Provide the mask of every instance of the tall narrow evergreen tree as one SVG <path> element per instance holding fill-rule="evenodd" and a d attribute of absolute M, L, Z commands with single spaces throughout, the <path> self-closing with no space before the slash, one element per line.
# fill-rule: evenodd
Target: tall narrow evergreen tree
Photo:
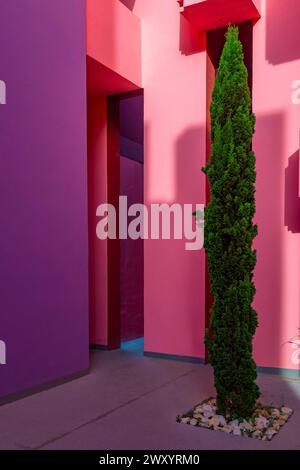
<path fill-rule="evenodd" d="M 229 26 L 216 80 L 211 108 L 211 125 L 212 153 L 210 161 L 203 170 L 209 178 L 211 190 L 211 201 L 205 212 L 205 240 L 204 244 L 207 256 L 214 302 L 211 313 L 211 322 L 209 330 L 206 334 L 206 342 L 209 354 L 209 360 L 214 369 L 215 386 L 217 393 L 217 407 L 220 414 L 243 418 L 251 416 L 260 393 L 256 382 L 256 366 L 252 356 L 252 341 L 257 325 L 257 315 L 252 306 L 255 289 L 253 281 L 253 272 L 256 262 L 256 253 L 252 247 L 253 240 L 257 234 L 257 226 L 252 223 L 255 212 L 255 156 L 252 150 L 252 138 L 254 133 L 255 117 L 252 113 L 247 69 L 244 63 L 243 48 L 240 41 L 237 27 Z"/>

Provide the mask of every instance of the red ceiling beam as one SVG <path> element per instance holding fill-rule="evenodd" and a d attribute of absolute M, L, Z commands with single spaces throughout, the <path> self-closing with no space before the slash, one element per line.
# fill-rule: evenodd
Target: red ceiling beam
<path fill-rule="evenodd" d="M 254 0 L 178 0 L 180 6 L 181 14 L 200 31 L 203 32 L 216 29 L 221 28 L 230 24 L 236 24 L 251 20 L 256 21 L 260 18 L 260 14 L 257 8 Z"/>

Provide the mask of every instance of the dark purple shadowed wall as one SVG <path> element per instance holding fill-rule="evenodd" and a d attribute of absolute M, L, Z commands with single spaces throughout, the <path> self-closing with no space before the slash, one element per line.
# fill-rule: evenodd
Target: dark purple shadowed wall
<path fill-rule="evenodd" d="M 143 251 L 144 245 L 142 239 L 134 240 L 128 239 L 126 240 L 120 240 L 120 274 L 121 278 L 120 282 L 121 298 L 121 341 L 127 341 L 142 337 L 144 336 L 144 266 L 143 259 L 144 255 Z M 143 164 L 122 156 L 120 157 L 121 195 L 127 196 L 128 206 L 139 203 L 143 205 Z"/>
<path fill-rule="evenodd" d="M 0 18 L 0 79 L 7 83 L 7 104 L 0 106 L 0 196 L 1 220 L 0 253 L 0 339 L 7 343 L 7 365 L 0 365 L 0 397 L 52 381 L 86 369 L 88 364 L 88 266 L 86 121 L 85 0 L 2 0 Z"/>
<path fill-rule="evenodd" d="M 144 144 L 144 99 L 142 94 L 120 100 L 120 132 L 121 136 L 120 145 L 120 151 L 121 155 L 120 162 L 120 195 L 127 196 L 128 207 L 133 204 L 143 204 L 144 198 Z M 129 239 L 125 240 L 120 240 L 120 268 L 121 314 L 121 341 L 129 341 L 144 336 L 144 243 L 142 239 L 134 240 Z"/>

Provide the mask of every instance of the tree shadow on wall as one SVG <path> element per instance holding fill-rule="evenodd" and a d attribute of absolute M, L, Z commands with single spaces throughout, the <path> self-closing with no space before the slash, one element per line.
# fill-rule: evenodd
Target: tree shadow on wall
<path fill-rule="evenodd" d="M 299 181 L 299 151 L 297 151 L 288 159 L 288 165 L 285 171 L 285 207 L 284 222 L 289 231 L 293 233 L 300 233 L 300 204 Z"/>
<path fill-rule="evenodd" d="M 299 28 L 300 6 L 299 0 L 266 0 L 266 58 L 270 64 L 276 65 L 289 62 L 300 58 L 299 37 Z"/>
<path fill-rule="evenodd" d="M 188 343 L 193 346 L 193 356 L 197 354 L 204 359 L 205 353 L 204 341 L 205 321 L 205 250 L 186 251 L 183 245 L 176 257 L 181 256 L 181 273 L 184 273 L 181 280 L 182 284 L 181 289 L 184 305 L 184 310 L 185 324 L 184 331 Z M 206 138 L 206 130 L 204 126 L 193 126 L 184 130 L 178 137 L 176 144 L 176 202 L 183 204 L 205 204 L 206 196 L 206 177 L 201 170 L 205 166 L 206 154 L 205 146 Z M 185 314 L 189 311 L 189 315 Z"/>

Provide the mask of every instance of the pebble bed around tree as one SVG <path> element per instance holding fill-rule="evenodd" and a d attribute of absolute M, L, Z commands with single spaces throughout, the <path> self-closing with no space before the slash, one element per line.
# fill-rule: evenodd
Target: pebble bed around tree
<path fill-rule="evenodd" d="M 216 403 L 215 398 L 210 398 L 197 405 L 187 413 L 177 417 L 177 422 L 218 431 L 221 431 L 238 436 L 245 436 L 266 441 L 270 441 L 277 435 L 280 430 L 293 414 L 293 410 L 285 406 L 279 408 L 263 405 L 258 403 L 253 416 L 249 420 L 227 419 L 223 416 L 217 414 Z"/>

